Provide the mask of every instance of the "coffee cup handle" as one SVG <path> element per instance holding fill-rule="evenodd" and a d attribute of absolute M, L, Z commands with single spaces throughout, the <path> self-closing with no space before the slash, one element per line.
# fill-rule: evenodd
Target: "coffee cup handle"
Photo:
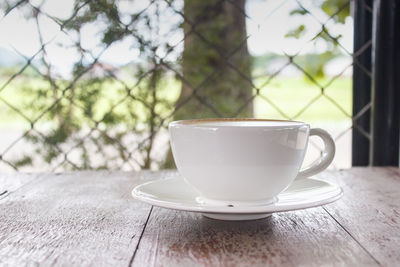
<path fill-rule="evenodd" d="M 326 169 L 330 165 L 333 160 L 335 153 L 335 144 L 333 139 L 328 132 L 322 129 L 318 128 L 311 128 L 310 131 L 309 136 L 318 136 L 323 140 L 324 144 L 324 150 L 320 159 L 318 160 L 310 166 L 300 171 L 296 178 L 297 179 L 303 179 L 314 175 Z"/>

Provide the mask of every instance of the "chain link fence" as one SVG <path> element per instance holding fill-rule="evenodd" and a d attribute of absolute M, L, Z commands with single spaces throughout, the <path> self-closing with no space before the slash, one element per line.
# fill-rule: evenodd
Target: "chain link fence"
<path fill-rule="evenodd" d="M 349 167 L 351 163 L 351 131 L 356 130 L 369 140 L 369 130 L 358 126 L 357 122 L 372 106 L 368 104 L 352 115 L 352 69 L 355 65 L 370 77 L 370 71 L 356 60 L 372 46 L 370 40 L 353 53 L 351 44 L 342 45 L 343 35 L 352 35 L 351 1 L 241 1 L 227 0 L 198 2 L 198 7 L 203 15 L 189 15 L 188 2 L 175 0 L 131 1 L 75 1 L 64 7 L 56 1 L 5 1 L 1 7 L 0 30 L 4 32 L 1 45 L 17 56 L 14 65 L 0 68 L 0 104 L 1 120 L 0 171 L 59 171 L 81 169 L 133 170 L 163 168 L 169 156 L 167 125 L 171 120 L 184 117 L 233 117 L 252 116 L 263 118 L 301 120 L 310 121 L 311 125 L 325 128 L 333 134 L 338 146 L 338 152 L 333 168 Z M 242 16 L 246 28 L 228 45 L 212 34 L 209 28 L 221 24 L 226 27 L 220 14 L 233 14 Z M 230 79 L 246 90 L 245 94 L 236 96 L 236 104 L 226 107 L 213 100 L 213 93 L 220 81 Z M 187 53 L 194 46 L 200 59 L 196 67 L 188 66 Z M 321 152 L 320 144 L 313 140 L 308 155 L 308 161 L 315 159 Z M 277 34 L 283 38 L 274 47 L 283 46 L 281 52 L 265 54 Z M 209 64 L 200 60 L 209 57 L 210 52 L 218 64 Z M 282 27 L 287 22 L 295 27 Z M 228 29 L 226 40 L 233 31 Z M 227 104 L 231 96 L 225 94 Z M 274 30 L 264 32 L 263 27 Z M 372 8 L 364 4 L 366 11 Z"/>

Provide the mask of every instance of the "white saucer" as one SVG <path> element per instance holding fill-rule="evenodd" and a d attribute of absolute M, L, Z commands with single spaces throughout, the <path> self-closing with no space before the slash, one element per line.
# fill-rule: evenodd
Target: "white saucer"
<path fill-rule="evenodd" d="M 201 212 L 204 216 L 215 219 L 226 220 L 251 220 L 264 218 L 270 216 L 272 213 L 302 209 L 323 205 L 334 201 L 338 199 L 342 196 L 343 192 L 339 186 L 323 181 L 309 178 L 295 181 L 283 192 L 277 196 L 276 202 L 263 204 L 261 203 L 235 203 L 235 205 L 227 203 L 210 203 L 205 201 L 196 190 L 189 185 L 180 177 L 153 181 L 136 186 L 132 192 L 132 196 L 136 199 L 160 207 L 185 211 L 196 212 Z"/>

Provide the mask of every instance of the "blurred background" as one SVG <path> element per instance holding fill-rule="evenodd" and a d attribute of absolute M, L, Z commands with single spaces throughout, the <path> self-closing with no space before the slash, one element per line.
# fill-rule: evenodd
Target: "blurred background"
<path fill-rule="evenodd" d="M 371 7 L 363 1 L 329 0 L 191 0 L 117 0 L 62 0 L 5 0 L 0 5 L 0 171 L 60 171 L 80 169 L 136 170 L 170 168 L 174 166 L 169 150 L 167 126 L 172 120 L 207 117 L 247 117 L 300 120 L 325 129 L 336 139 L 337 154 L 331 168 L 347 168 L 352 166 L 352 140 L 355 135 L 362 142 L 369 142 L 369 128 L 355 123 L 368 115 L 370 107 L 369 98 L 355 107 L 353 103 L 353 73 L 356 69 L 366 83 L 357 89 L 369 94 L 370 64 L 363 65 L 358 58 L 371 53 L 370 34 L 364 37 L 365 41 L 354 43 L 354 18 L 357 11 L 371 17 Z M 320 156 L 322 145 L 317 139 L 311 141 L 305 164 L 311 163 Z M 362 32 L 371 31 L 371 22 L 367 20 Z"/>

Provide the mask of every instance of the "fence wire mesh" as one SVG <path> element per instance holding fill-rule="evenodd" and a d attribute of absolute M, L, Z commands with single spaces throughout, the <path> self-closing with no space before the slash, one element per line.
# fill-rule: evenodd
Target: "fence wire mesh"
<path fill-rule="evenodd" d="M 310 121 L 312 126 L 323 126 L 334 135 L 339 152 L 332 167 L 349 167 L 351 163 L 351 131 L 356 130 L 369 139 L 369 130 L 358 126 L 357 122 L 371 107 L 370 102 L 356 114 L 352 114 L 351 72 L 355 64 L 370 77 L 372 73 L 356 60 L 371 46 L 371 40 L 355 52 L 350 45 L 342 44 L 343 36 L 352 30 L 350 11 L 351 1 L 255 1 L 214 0 L 204 1 L 160 0 L 140 1 L 77 0 L 64 7 L 56 1 L 19 0 L 2 2 L 1 9 L 0 31 L 4 32 L 1 42 L 3 58 L 0 76 L 0 102 L 2 135 L 0 147 L 0 171 L 61 171 L 73 169 L 113 169 L 123 170 L 156 169 L 168 166 L 169 149 L 167 127 L 171 120 L 189 117 L 235 117 L 252 116 L 263 118 L 285 119 Z M 309 149 L 309 162 L 321 154 L 321 144 L 313 140 Z M 280 52 L 265 54 L 279 33 L 281 42 L 274 45 L 283 47 Z M 4 51 L 16 54 L 15 65 L 4 65 L 7 57 Z M 230 86 L 238 86 L 241 91 L 235 96 L 230 95 Z M 214 28 L 227 34 L 215 36 Z M 285 23 L 296 26 L 286 31 Z M 365 9 L 371 12 L 371 7 L 364 5 Z M 223 93 L 214 95 L 219 90 Z"/>

